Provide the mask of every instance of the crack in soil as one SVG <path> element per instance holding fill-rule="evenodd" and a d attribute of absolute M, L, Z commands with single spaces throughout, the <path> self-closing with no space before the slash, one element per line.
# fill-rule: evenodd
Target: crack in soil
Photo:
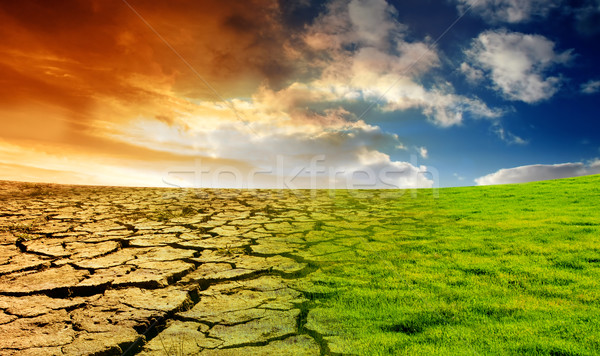
<path fill-rule="evenodd" d="M 292 287 L 289 282 L 305 278 L 319 269 L 319 264 L 297 253 L 298 249 L 307 249 L 334 238 L 312 241 L 305 239 L 310 231 L 323 231 L 326 223 L 312 217 L 306 209 L 287 208 L 286 200 L 295 200 L 297 205 L 306 197 L 300 193 L 278 193 L 279 202 L 269 195 L 261 197 L 259 192 L 253 193 L 224 190 L 200 190 L 211 199 L 201 199 L 186 192 L 177 198 L 165 199 L 166 189 L 40 185 L 48 193 L 40 199 L 21 193 L 23 183 L 0 182 L 0 192 L 11 195 L 12 200 L 4 202 L 0 217 L 0 269 L 10 263 L 16 264 L 6 273 L 0 272 L 0 298 L 24 298 L 24 308 L 42 308 L 25 299 L 33 296 L 67 301 L 83 297 L 81 302 L 33 317 L 22 317 L 0 325 L 0 330 L 8 339 L 0 342 L 0 350 L 25 350 L 56 345 L 50 333 L 55 329 L 65 334 L 62 352 L 81 350 L 90 354 L 122 354 L 127 355 L 160 353 L 160 347 L 174 339 L 172 330 L 186 332 L 197 338 L 197 350 L 226 350 L 267 347 L 299 336 L 310 337 L 303 345 L 314 354 L 327 355 L 331 352 L 323 335 L 306 327 L 307 318 L 313 304 L 309 295 Z M 10 226 L 27 226 L 29 234 L 41 242 L 60 239 L 57 245 L 30 248 L 24 239 L 12 233 Z M 151 238 L 159 233 L 175 240 L 151 247 L 133 247 L 130 240 Z M 40 336 L 27 338 L 3 332 L 12 328 L 37 331 Z M 117 242 L 117 248 L 102 252 L 95 251 L 99 244 Z M 27 225 L 40 212 L 44 214 L 46 221 L 34 226 Z M 289 234 L 299 234 L 298 241 L 292 245 L 281 240 Z M 294 218 L 286 216 L 290 212 L 303 217 L 301 226 L 293 227 Z M 216 261 L 202 262 L 198 259 L 210 252 Z M 30 258 L 38 258 L 48 265 L 28 265 Z M 66 248 L 73 242 L 86 242 L 75 249 Z M 37 233 L 47 225 L 57 232 Z M 199 330 L 185 329 L 185 323 L 198 326 Z M 201 270 L 200 278 L 185 279 Z M 195 247 L 193 235 L 201 245 Z M 276 263 L 288 263 L 285 268 Z M 81 203 L 87 197 L 94 198 Z"/>

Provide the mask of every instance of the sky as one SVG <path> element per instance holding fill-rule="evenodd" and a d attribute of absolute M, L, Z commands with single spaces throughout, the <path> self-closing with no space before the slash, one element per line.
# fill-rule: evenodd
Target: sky
<path fill-rule="evenodd" d="M 25 0 L 0 3 L 0 179 L 52 183 L 136 186 L 256 188 L 418 188 L 514 183 L 600 173 L 600 126 L 598 104 L 600 97 L 600 0 L 444 0 L 216 1 L 68 0 L 57 2 Z"/>

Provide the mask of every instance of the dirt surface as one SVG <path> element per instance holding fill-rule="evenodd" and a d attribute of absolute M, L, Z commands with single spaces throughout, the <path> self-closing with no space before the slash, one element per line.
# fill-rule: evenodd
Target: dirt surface
<path fill-rule="evenodd" d="M 311 193 L 261 191 L 193 190 L 68 186 L 5 182 L 0 183 L 0 354 L 5 355 L 47 355 L 72 354 L 117 355 L 121 354 L 168 355 L 206 354 L 211 355 L 315 355 L 332 353 L 325 337 L 308 326 L 311 303 L 298 281 L 316 269 L 307 251 L 319 244 L 301 237 L 317 229 L 330 201 L 307 197 Z"/>

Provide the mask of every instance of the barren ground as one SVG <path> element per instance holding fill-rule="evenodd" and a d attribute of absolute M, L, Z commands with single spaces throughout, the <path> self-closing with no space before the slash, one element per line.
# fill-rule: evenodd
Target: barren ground
<path fill-rule="evenodd" d="M 330 353 L 327 340 L 307 324 L 312 305 L 297 281 L 315 270 L 308 251 L 318 249 L 318 241 L 307 241 L 301 237 L 319 225 L 323 219 L 341 219 L 349 212 L 332 209 L 328 199 L 308 199 L 309 192 L 230 191 L 226 190 L 188 190 L 69 186 L 5 182 L 0 182 L 0 351 L 2 355 L 112 354 L 194 354 L 221 355 L 236 354 L 269 355 L 276 354 L 317 355 Z"/>

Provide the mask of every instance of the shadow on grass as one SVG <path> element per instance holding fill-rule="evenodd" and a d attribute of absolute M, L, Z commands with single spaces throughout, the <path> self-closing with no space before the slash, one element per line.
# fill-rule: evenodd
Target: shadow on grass
<path fill-rule="evenodd" d="M 414 313 L 404 320 L 398 323 L 381 327 L 382 331 L 391 332 L 402 333 L 410 335 L 421 333 L 428 328 L 441 325 L 446 325 L 455 324 L 458 322 L 456 313 L 450 310 L 444 310 L 440 311 L 430 311 Z"/>

